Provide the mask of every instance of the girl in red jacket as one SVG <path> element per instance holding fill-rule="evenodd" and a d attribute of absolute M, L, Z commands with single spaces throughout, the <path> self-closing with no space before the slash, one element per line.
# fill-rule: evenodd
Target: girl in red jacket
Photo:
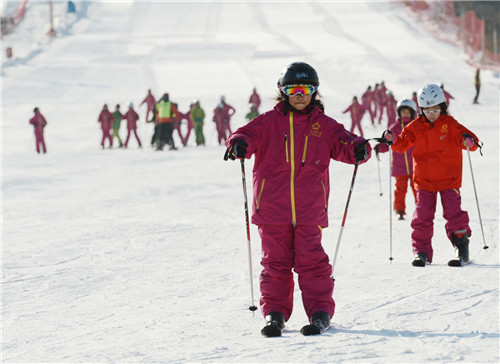
<path fill-rule="evenodd" d="M 248 158 L 255 154 L 253 177 L 253 207 L 252 222 L 257 225 L 262 242 L 262 272 L 260 278 L 260 306 L 267 323 L 261 333 L 266 336 L 280 336 L 285 323 L 292 313 L 294 282 L 292 269 L 297 273 L 305 310 L 314 329 L 302 332 L 307 335 L 318 334 L 328 327 L 335 308 L 333 297 L 334 282 L 331 276 L 332 267 L 321 243 L 322 229 L 328 226 L 329 170 L 330 159 L 352 164 L 365 162 L 370 157 L 371 149 L 364 139 L 349 132 L 340 124 L 323 113 L 323 105 L 317 97 L 319 81 L 316 71 L 308 63 L 298 62 L 289 65 L 284 69 L 278 81 L 280 96 L 273 110 L 263 113 L 233 133 L 226 142 L 227 149 L 225 159 Z"/>
<path fill-rule="evenodd" d="M 45 143 L 44 138 L 44 134 L 43 130 L 47 124 L 47 122 L 44 117 L 40 112 L 38 107 L 35 107 L 33 111 L 34 111 L 35 115 L 30 119 L 29 123 L 34 126 L 34 132 L 35 136 L 36 148 L 37 153 L 40 153 L 40 144 L 42 147 L 43 153 L 47 152 Z"/>
<path fill-rule="evenodd" d="M 416 266 L 422 266 L 433 261 L 433 251 L 431 242 L 433 234 L 433 223 L 438 193 L 440 194 L 443 211 L 443 216 L 447 221 L 445 226 L 448 237 L 456 249 L 457 258 L 449 262 L 450 265 L 461 265 L 469 262 L 469 238 L 471 234 L 468 213 L 461 209 L 461 198 L 459 189 L 462 181 L 462 149 L 476 150 L 478 139 L 472 132 L 460 124 L 447 113 L 447 105 L 444 93 L 438 85 L 428 84 L 418 91 L 418 102 L 422 113 L 405 128 L 392 146 L 393 151 L 402 153 L 413 146 L 414 174 L 414 181 L 417 192 L 417 204 L 411 225 L 413 230 L 412 237 L 412 243 L 415 259 L 412 264 Z"/>

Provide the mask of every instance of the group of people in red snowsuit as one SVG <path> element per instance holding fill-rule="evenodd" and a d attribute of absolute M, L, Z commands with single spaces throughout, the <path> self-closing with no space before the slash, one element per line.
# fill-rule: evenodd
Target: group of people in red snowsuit
<path fill-rule="evenodd" d="M 376 83 L 372 91 L 372 86 L 368 86 L 366 90 L 361 97 L 361 104 L 356 96 L 354 96 L 352 102 L 342 113 L 350 113 L 351 117 L 351 126 L 350 131 L 352 132 L 357 128 L 361 136 L 363 136 L 363 132 L 361 122 L 365 114 L 368 113 L 372 125 L 376 125 L 377 118 L 380 125 L 385 111 L 387 119 L 387 127 L 396 121 L 396 106 L 397 102 L 392 92 L 386 88 L 384 80 L 380 84 Z"/>
<path fill-rule="evenodd" d="M 102 134 L 100 145 L 103 150 L 106 146 L 111 149 L 114 144 L 114 138 L 118 138 L 119 146 L 127 148 L 132 135 L 134 135 L 140 148 L 143 146 L 137 131 L 139 116 L 131 102 L 129 108 L 125 114 L 121 114 L 118 104 L 113 112 L 109 110 L 108 105 L 104 104 L 97 118 Z M 193 130 L 196 132 L 196 145 L 205 145 L 205 139 L 203 135 L 204 113 L 200 106 L 199 100 L 195 100 L 190 105 L 189 110 L 185 113 L 179 111 L 176 103 L 172 103 L 172 115 L 167 118 L 172 124 L 172 132 L 176 131 L 182 144 L 186 146 Z M 218 143 L 223 144 L 231 133 L 231 118 L 237 110 L 226 102 L 225 96 L 221 96 L 220 101 L 214 109 L 212 119 L 216 127 Z M 146 105 L 146 122 L 155 122 L 155 132 L 152 139 L 152 145 L 156 142 L 159 134 L 157 127 L 159 123 L 157 106 L 160 100 L 157 102 L 150 88 L 139 106 Z M 35 108 L 35 115 L 29 120 L 35 129 L 36 149 L 38 153 L 47 151 L 43 131 L 47 122 L 40 112 L 39 108 Z M 261 103 L 260 96 L 254 88 L 249 100 L 249 104 L 253 113 L 258 116 L 258 109 Z M 126 121 L 127 135 L 123 144 L 119 134 L 120 120 Z M 186 130 L 185 135 L 181 130 L 181 124 L 185 120 Z"/>
<path fill-rule="evenodd" d="M 109 140 L 109 148 L 113 148 L 113 136 L 112 134 L 113 128 L 116 134 L 120 126 L 121 120 L 126 120 L 127 136 L 123 147 L 127 148 L 132 132 L 135 136 L 139 147 L 142 147 L 141 141 L 137 133 L 137 121 L 139 120 L 139 116 L 133 107 L 133 103 L 129 103 L 129 108 L 125 114 L 122 114 L 119 110 L 119 105 L 116 106 L 116 110 L 112 113 L 108 108 L 108 104 L 104 104 L 102 109 L 98 117 L 98 123 L 100 123 L 102 132 L 101 147 L 105 149 L 105 141 Z M 120 142 L 120 147 L 122 147 L 121 140 L 118 135 Z"/>

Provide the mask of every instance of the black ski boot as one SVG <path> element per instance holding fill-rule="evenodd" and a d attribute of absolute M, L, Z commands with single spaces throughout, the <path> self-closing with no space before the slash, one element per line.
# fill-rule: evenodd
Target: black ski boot
<path fill-rule="evenodd" d="M 448 264 L 450 266 L 462 266 L 470 262 L 469 257 L 469 239 L 467 233 L 452 233 L 452 242 L 456 249 L 456 258 L 449 261 Z"/>
<path fill-rule="evenodd" d="M 417 253 L 413 262 L 412 263 L 413 266 L 421 267 L 425 267 L 426 263 L 428 262 L 428 258 L 426 254 L 424 253 Z"/>
<path fill-rule="evenodd" d="M 266 325 L 261 331 L 262 335 L 268 337 L 276 337 L 281 336 L 283 329 L 285 325 L 285 318 L 283 314 L 278 312 L 271 312 L 265 317 L 266 321 Z"/>
<path fill-rule="evenodd" d="M 306 336 L 315 335 L 320 334 L 326 330 L 330 327 L 330 317 L 328 313 L 321 311 L 312 315 L 310 320 L 310 324 L 306 325 L 301 329 L 301 333 Z"/>
<path fill-rule="evenodd" d="M 406 214 L 403 211 L 397 210 L 396 213 L 399 217 L 398 220 L 405 220 L 404 215 Z"/>

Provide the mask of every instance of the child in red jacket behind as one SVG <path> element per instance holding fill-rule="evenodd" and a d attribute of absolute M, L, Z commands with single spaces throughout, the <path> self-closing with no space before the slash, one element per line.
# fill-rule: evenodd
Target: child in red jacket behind
<path fill-rule="evenodd" d="M 261 299 L 260 306 L 267 323 L 261 333 L 266 336 L 280 336 L 285 323 L 292 313 L 294 285 L 293 270 L 297 273 L 305 310 L 312 325 L 302 330 L 303 335 L 319 334 L 328 327 L 335 308 L 333 297 L 334 282 L 331 276 L 332 267 L 321 243 L 322 229 L 328 226 L 329 169 L 330 158 L 349 164 L 362 163 L 369 158 L 371 149 L 364 139 L 349 132 L 340 124 L 323 113 L 323 106 L 317 95 L 319 80 L 316 71 L 308 63 L 296 62 L 287 66 L 283 71 L 278 82 L 280 93 L 277 103 L 273 110 L 263 113 L 233 133 L 226 142 L 227 149 L 225 159 L 248 158 L 255 154 L 253 177 L 253 206 L 252 222 L 257 225 L 262 242 L 262 272 L 260 278 Z"/>
<path fill-rule="evenodd" d="M 447 114 L 447 105 L 444 93 L 438 85 L 428 84 L 418 91 L 418 101 L 422 114 L 405 127 L 392 146 L 393 151 L 402 153 L 413 146 L 414 174 L 414 181 L 417 192 L 417 205 L 411 224 L 413 230 L 412 237 L 412 243 L 415 259 L 412 264 L 416 266 L 424 266 L 433 260 L 432 238 L 433 234 L 433 223 L 438 193 L 440 194 L 443 211 L 443 216 L 447 222 L 445 226 L 448 237 L 456 249 L 457 257 L 448 263 L 453 266 L 460 266 L 469 262 L 469 238 L 471 234 L 468 213 L 461 209 L 461 198 L 459 189 L 462 181 L 462 149 L 476 150 L 478 139 L 472 132 L 460 124 L 452 117 Z"/>

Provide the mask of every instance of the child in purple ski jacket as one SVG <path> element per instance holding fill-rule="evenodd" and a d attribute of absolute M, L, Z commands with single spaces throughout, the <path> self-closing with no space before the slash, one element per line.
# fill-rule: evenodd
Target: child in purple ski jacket
<path fill-rule="evenodd" d="M 413 147 L 411 147 L 402 153 L 397 152 L 393 152 L 391 171 L 392 176 L 395 177 L 394 203 L 393 204 L 394 211 L 399 215 L 399 219 L 403 221 L 406 214 L 406 205 L 405 201 L 409 183 L 416 203 L 416 192 L 413 181 L 413 157 L 412 155 Z M 416 105 L 411 99 L 405 99 L 398 102 L 397 107 L 397 113 L 399 117 L 396 122 L 391 125 L 388 130 L 394 135 L 400 135 L 405 126 L 409 124 L 416 116 Z M 389 146 L 384 143 L 378 143 L 375 148 L 376 151 L 382 153 L 389 151 Z"/>
<path fill-rule="evenodd" d="M 317 97 L 318 76 L 313 67 L 303 62 L 294 62 L 283 70 L 278 82 L 280 93 L 279 101 L 273 109 L 258 116 L 246 125 L 236 130 L 228 139 L 225 159 L 248 158 L 255 154 L 253 177 L 253 206 L 252 223 L 257 224 L 262 243 L 262 272 L 260 276 L 260 306 L 267 323 L 261 333 L 266 336 L 280 336 L 285 323 L 292 314 L 294 283 L 292 268 L 297 274 L 304 307 L 311 324 L 302 329 L 304 335 L 318 334 L 328 327 L 335 308 L 333 297 L 334 282 L 331 276 L 332 267 L 321 243 L 322 229 L 328 226 L 329 174 L 330 159 L 352 164 L 363 163 L 370 157 L 371 149 L 364 139 L 349 132 L 340 124 L 323 113 L 323 105 Z"/>
<path fill-rule="evenodd" d="M 34 129 L 36 148 L 37 153 L 40 153 L 40 144 L 42 147 L 43 153 L 47 152 L 46 146 L 44 138 L 44 129 L 47 124 L 47 121 L 41 113 L 38 107 L 35 107 L 33 111 L 34 111 L 35 115 L 30 119 L 29 123 L 33 125 Z"/>

